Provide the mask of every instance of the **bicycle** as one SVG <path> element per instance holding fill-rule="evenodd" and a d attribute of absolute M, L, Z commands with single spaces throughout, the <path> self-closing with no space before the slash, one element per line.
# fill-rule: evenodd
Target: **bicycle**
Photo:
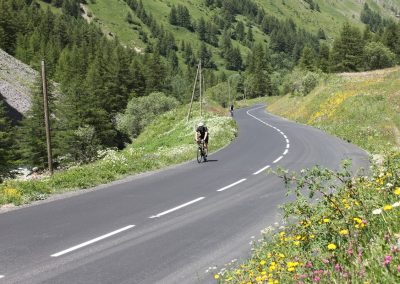
<path fill-rule="evenodd" d="M 203 161 L 203 162 L 207 162 L 205 150 L 204 144 L 204 140 L 200 140 L 202 141 L 198 143 L 197 156 L 197 162 L 200 163 Z"/>

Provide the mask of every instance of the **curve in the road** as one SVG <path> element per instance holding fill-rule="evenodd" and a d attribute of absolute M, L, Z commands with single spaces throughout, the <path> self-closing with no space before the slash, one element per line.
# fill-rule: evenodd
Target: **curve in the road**
<path fill-rule="evenodd" d="M 317 164 L 333 168 L 337 167 L 341 159 L 350 157 L 354 159 L 355 167 L 366 164 L 366 154 L 354 146 L 313 128 L 284 120 L 266 113 L 262 105 L 250 109 L 238 110 L 236 116 L 239 126 L 240 136 L 228 147 L 209 156 L 211 162 L 202 165 L 192 162 L 163 171 L 122 181 L 85 194 L 22 209 L 0 215 L 1 238 L 0 247 L 0 265 L 3 278 L 9 283 L 146 283 L 207 282 L 211 279 L 203 274 L 212 263 L 224 264 L 235 258 L 244 257 L 249 253 L 248 239 L 264 227 L 279 219 L 277 207 L 286 200 L 281 180 L 273 175 L 261 175 L 266 169 L 278 164 L 296 170 Z"/>

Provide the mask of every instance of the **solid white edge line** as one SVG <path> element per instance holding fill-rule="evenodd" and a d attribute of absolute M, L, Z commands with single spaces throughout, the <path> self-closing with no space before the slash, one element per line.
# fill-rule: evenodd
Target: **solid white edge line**
<path fill-rule="evenodd" d="M 284 156 L 281 156 L 278 158 L 273 162 L 274 164 L 280 161 L 283 157 Z"/>
<path fill-rule="evenodd" d="M 269 168 L 270 168 L 270 165 L 267 166 L 254 173 L 253 174 L 253 175 L 257 175 Z"/>
<path fill-rule="evenodd" d="M 167 214 L 175 211 L 192 204 L 202 200 L 206 197 L 201 197 L 194 200 L 190 201 L 186 203 L 173 208 L 160 213 L 156 215 L 148 217 L 151 219 L 160 217 Z"/>
<path fill-rule="evenodd" d="M 234 183 L 222 188 L 218 190 L 217 191 L 217 192 L 221 192 L 225 190 L 235 186 L 247 180 L 245 177 L 244 179 L 242 179 Z"/>
<path fill-rule="evenodd" d="M 283 154 L 284 155 L 286 155 L 288 153 L 288 149 L 286 149 Z"/>
<path fill-rule="evenodd" d="M 99 241 L 117 234 L 135 227 L 135 225 L 129 225 L 125 227 L 114 231 L 109 233 L 93 239 L 86 242 L 82 243 L 70 248 L 57 253 L 51 255 L 51 257 L 58 257 L 60 256 L 76 250 L 94 243 Z"/>

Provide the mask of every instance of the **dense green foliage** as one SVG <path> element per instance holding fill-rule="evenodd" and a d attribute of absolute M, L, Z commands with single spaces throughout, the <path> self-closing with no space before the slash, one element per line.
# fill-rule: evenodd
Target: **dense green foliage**
<path fill-rule="evenodd" d="M 11 123 L 7 117 L 3 103 L 3 102 L 0 98 L 0 183 L 4 177 L 7 177 L 12 166 L 13 156 L 12 158 L 13 150 L 14 137 L 12 134 L 12 128 Z"/>

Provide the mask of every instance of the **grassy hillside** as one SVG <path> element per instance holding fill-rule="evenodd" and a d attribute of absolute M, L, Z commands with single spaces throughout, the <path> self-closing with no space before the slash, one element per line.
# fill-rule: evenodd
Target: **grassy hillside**
<path fill-rule="evenodd" d="M 194 141 L 194 128 L 200 120 L 199 105 L 194 105 L 191 121 L 187 122 L 186 118 L 188 106 L 184 105 L 160 116 L 144 130 L 134 142 L 121 152 L 109 149 L 100 154 L 104 157 L 94 163 L 86 165 L 73 167 L 63 171 L 58 171 L 51 177 L 43 177 L 26 181 L 16 180 L 9 180 L 0 185 L 0 205 L 11 203 L 18 205 L 47 198 L 50 194 L 60 193 L 94 186 L 107 183 L 130 175 L 162 168 L 171 165 L 194 159 L 197 147 Z M 236 135 L 235 121 L 225 115 L 219 115 L 224 112 L 213 104 L 210 104 L 203 119 L 209 127 L 212 138 L 210 142 L 210 153 L 230 143 Z"/>
<path fill-rule="evenodd" d="M 312 125 L 351 142 L 372 153 L 381 153 L 388 149 L 400 146 L 400 68 L 395 68 L 363 73 L 353 73 L 334 75 L 328 77 L 310 94 L 305 97 L 284 96 L 268 107 L 269 111 L 296 121 Z"/>
<path fill-rule="evenodd" d="M 311 10 L 306 1 L 300 1 L 288 0 L 282 1 L 256 0 L 259 6 L 263 7 L 267 14 L 273 15 L 281 19 L 293 19 L 297 25 L 311 32 L 316 33 L 320 27 L 324 29 L 329 39 L 332 39 L 338 34 L 340 26 L 347 21 L 355 25 L 362 26 L 360 19 L 360 13 L 363 7 L 364 1 L 342 0 L 313 0 L 320 6 L 320 12 Z M 94 3 L 89 2 L 88 6 L 98 21 L 104 28 L 113 32 L 127 45 L 143 46 L 143 42 L 138 39 L 137 31 L 133 30 L 125 20 L 126 15 L 130 10 L 123 0 L 96 0 Z M 176 0 L 147 0 L 143 2 L 145 8 L 152 13 L 155 17 L 163 26 L 172 31 L 178 40 L 185 40 L 199 43 L 196 35 L 187 31 L 186 29 L 171 26 L 168 22 L 168 16 L 172 5 L 183 4 L 188 8 L 193 19 L 197 20 L 201 17 L 208 19 L 214 14 L 204 4 L 204 0 L 194 0 L 190 1 Z M 398 11 L 400 11 L 400 0 L 387 1 L 373 0 L 366 0 L 370 7 L 384 16 L 394 18 Z M 256 29 L 255 36 L 258 40 L 267 40 L 266 36 Z M 251 19 L 245 19 L 250 24 L 252 24 Z M 134 20 L 140 23 L 140 20 L 136 19 Z"/>

